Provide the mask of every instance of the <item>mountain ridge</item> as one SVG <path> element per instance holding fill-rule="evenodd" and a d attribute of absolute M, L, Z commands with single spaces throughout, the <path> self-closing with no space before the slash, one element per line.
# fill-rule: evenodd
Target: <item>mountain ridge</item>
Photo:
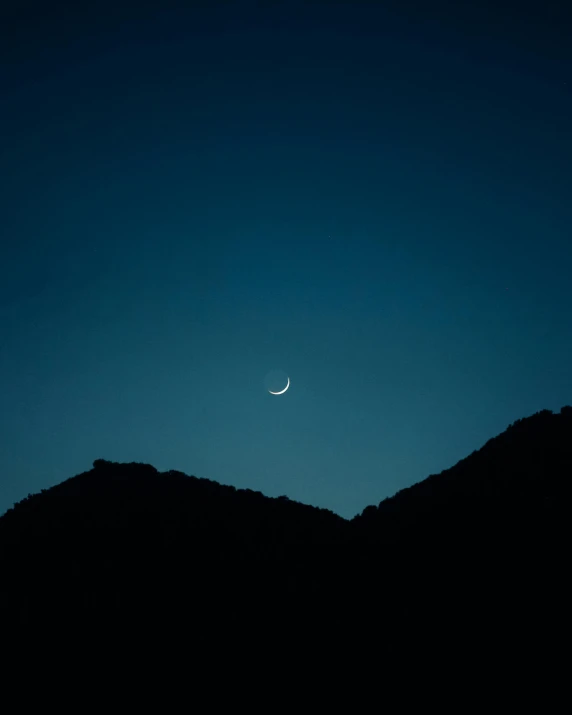
<path fill-rule="evenodd" d="M 237 612 L 262 629 L 263 614 L 271 612 L 314 626 L 337 622 L 346 634 L 358 624 L 374 623 L 380 608 L 392 615 L 392 625 L 384 624 L 385 636 L 425 628 L 416 602 L 421 588 L 425 606 L 454 632 L 453 620 L 464 613 L 479 613 L 478 622 L 499 619 L 500 602 L 530 608 L 564 593 L 562 565 L 568 556 L 570 485 L 572 474 L 572 407 L 565 406 L 557 415 L 546 409 L 513 424 L 452 467 L 371 506 L 349 521 L 327 510 L 183 474 L 174 470 L 159 473 L 152 465 L 95 460 L 93 468 L 36 495 L 29 495 L 0 517 L 0 571 L 3 581 L 0 605 L 22 629 L 39 628 L 46 611 L 64 629 L 83 622 L 109 628 L 125 622 L 176 623 L 178 627 L 197 627 L 192 614 L 211 614 L 203 626 L 225 630 Z M 544 590 L 539 602 L 539 583 Z"/>
<path fill-rule="evenodd" d="M 116 462 L 100 458 L 94 460 L 92 469 L 69 478 L 52 487 L 33 494 L 29 494 L 0 516 L 0 524 L 4 517 L 30 503 L 37 503 L 42 496 L 48 492 L 53 495 L 63 493 L 68 489 L 72 490 L 77 487 L 79 481 L 95 475 L 99 477 L 99 486 L 103 485 L 102 476 L 119 478 L 123 475 L 136 475 L 139 485 L 144 483 L 140 477 L 159 476 L 164 480 L 190 480 L 205 491 L 217 491 L 219 496 L 230 496 L 260 498 L 293 504 L 318 512 L 330 514 L 347 523 L 358 521 L 375 510 L 384 510 L 391 503 L 424 489 L 428 483 L 434 484 L 436 479 L 448 478 L 454 471 L 459 469 L 475 456 L 479 457 L 493 449 L 503 440 L 511 437 L 551 418 L 564 418 L 568 424 L 572 421 L 572 406 L 563 406 L 558 415 L 549 410 L 541 410 L 528 417 L 517 420 L 509 425 L 505 431 L 490 439 L 480 448 L 460 460 L 454 465 L 402 489 L 380 501 L 377 505 L 368 505 L 359 513 L 350 519 L 341 516 L 329 509 L 293 500 L 286 495 L 271 498 L 261 492 L 247 488 L 238 488 L 209 479 L 186 474 L 178 470 L 169 470 L 161 472 L 149 464 L 138 462 Z M 81 495 L 81 490 L 76 488 L 77 495 Z"/>

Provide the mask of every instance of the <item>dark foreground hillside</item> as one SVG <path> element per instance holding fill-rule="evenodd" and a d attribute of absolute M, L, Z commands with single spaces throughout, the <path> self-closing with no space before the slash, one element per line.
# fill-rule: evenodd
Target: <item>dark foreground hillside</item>
<path fill-rule="evenodd" d="M 551 618 L 557 619 L 566 600 L 570 534 L 570 484 L 572 477 L 572 408 L 563 408 L 559 415 L 544 411 L 518 422 L 452 468 L 416 484 L 347 521 L 329 511 L 226 486 L 173 471 L 160 473 L 150 465 L 96 460 L 92 469 L 20 502 L 0 518 L 1 603 L 5 634 L 9 629 L 33 634 L 48 626 L 60 634 L 98 630 L 113 634 L 126 627 L 191 634 L 193 638 L 225 639 L 238 628 L 250 639 L 280 633 L 311 641 L 318 628 L 330 631 L 338 643 L 348 639 L 370 639 L 388 653 L 396 644 L 415 643 L 416 650 L 454 639 L 459 649 L 474 652 L 475 639 L 493 630 L 506 647 L 541 636 Z"/>

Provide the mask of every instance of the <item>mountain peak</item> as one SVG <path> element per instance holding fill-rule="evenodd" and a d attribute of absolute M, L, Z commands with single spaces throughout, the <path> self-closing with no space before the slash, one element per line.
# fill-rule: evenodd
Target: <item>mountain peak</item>
<path fill-rule="evenodd" d="M 443 600 L 452 583 L 495 580 L 496 587 L 510 588 L 532 573 L 548 582 L 557 574 L 550 565 L 561 563 L 570 534 L 568 513 L 572 470 L 572 408 L 565 406 L 557 416 L 547 409 L 515 423 L 457 464 L 394 495 L 349 521 L 327 510 L 292 501 L 284 495 L 276 498 L 173 471 L 159 472 L 153 465 L 95 459 L 92 469 L 19 502 L 0 519 L 0 569 L 4 577 L 3 607 L 25 621 L 48 607 L 69 623 L 94 619 L 117 620 L 128 604 L 134 618 L 146 620 L 151 612 L 172 613 L 184 619 L 191 604 L 200 611 L 221 613 L 228 594 L 245 608 L 261 599 L 282 609 L 303 608 L 317 614 L 326 602 L 347 614 L 348 604 L 354 603 L 354 613 L 373 614 L 382 601 L 398 612 L 411 598 L 415 580 L 434 584 Z"/>

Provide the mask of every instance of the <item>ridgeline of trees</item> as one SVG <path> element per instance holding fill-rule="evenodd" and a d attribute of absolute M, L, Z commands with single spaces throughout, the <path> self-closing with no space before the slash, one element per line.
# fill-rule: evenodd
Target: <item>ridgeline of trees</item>
<path fill-rule="evenodd" d="M 238 622 L 252 631 L 281 628 L 330 628 L 346 637 L 365 628 L 388 642 L 438 622 L 442 631 L 472 633 L 503 618 L 506 623 L 538 608 L 553 610 L 564 592 L 570 534 L 569 502 L 572 473 L 572 407 L 564 407 L 558 415 L 546 410 L 516 422 L 458 464 L 366 509 L 350 522 L 329 511 L 298 503 L 285 496 L 273 498 L 172 471 L 160 473 L 152 465 L 95 460 L 93 468 L 41 493 L 27 496 L 0 518 L 0 605 L 14 627 L 34 630 L 49 621 L 61 630 L 88 627 L 114 628 L 121 623 L 146 624 L 145 628 L 167 623 L 178 629 L 225 631 Z"/>

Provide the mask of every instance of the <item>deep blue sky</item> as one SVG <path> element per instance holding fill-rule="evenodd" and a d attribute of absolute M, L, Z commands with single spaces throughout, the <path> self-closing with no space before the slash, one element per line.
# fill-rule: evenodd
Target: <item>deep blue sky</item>
<path fill-rule="evenodd" d="M 22 497 L 90 468 L 93 460 L 138 461 L 329 508 L 347 517 L 409 485 L 452 465 L 522 416 L 572 403 L 572 215 L 572 27 L 565 5 L 490 3 L 231 2 L 130 4 L 117 1 L 109 11 L 103 3 L 69 9 L 50 3 L 34 13 L 29 4 L 0 17 L 0 182 L 0 513 Z M 272 369 L 284 370 L 292 381 L 288 393 L 274 398 L 265 391 L 265 376 Z"/>

